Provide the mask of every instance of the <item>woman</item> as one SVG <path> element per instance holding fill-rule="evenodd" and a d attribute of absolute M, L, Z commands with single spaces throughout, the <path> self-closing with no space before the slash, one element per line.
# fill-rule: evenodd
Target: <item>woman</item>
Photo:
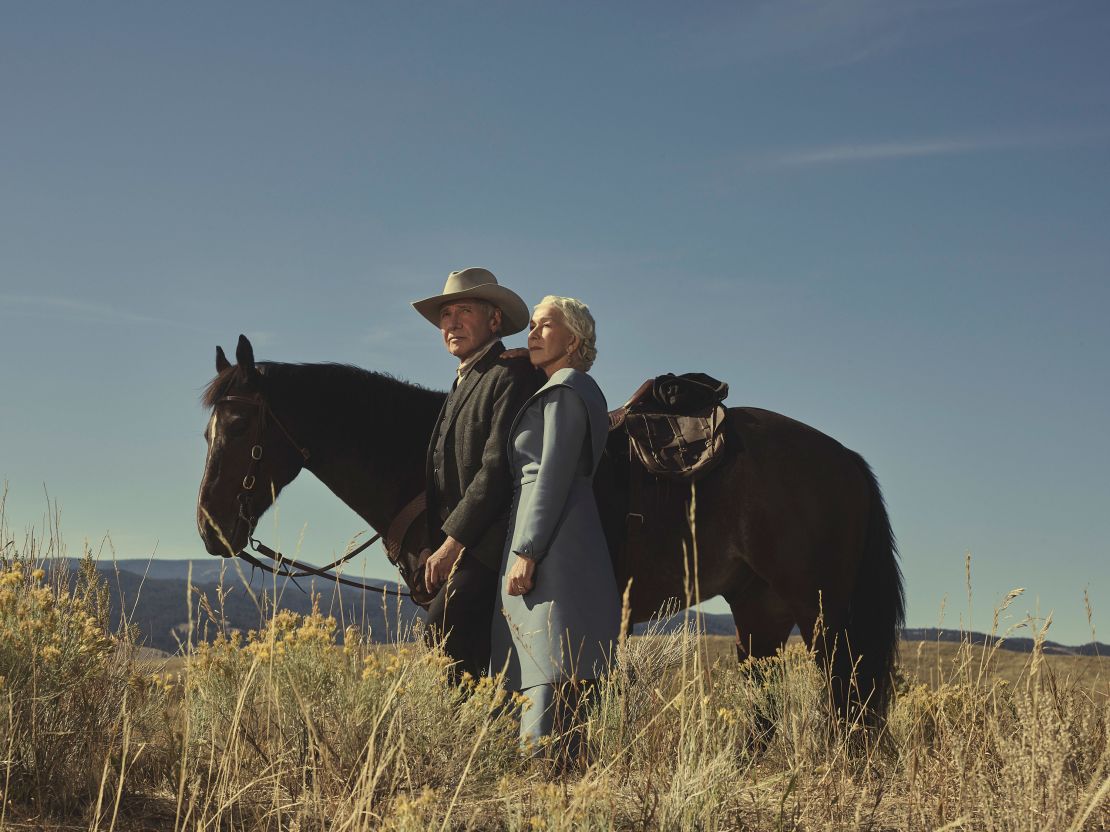
<path fill-rule="evenodd" d="M 492 636 L 493 672 L 506 671 L 506 684 L 532 701 L 521 720 L 521 740 L 527 745 L 553 733 L 558 726 L 557 711 L 565 711 L 569 703 L 556 700 L 604 672 L 618 634 L 621 604 L 592 488 L 592 479 L 606 442 L 608 427 L 607 405 L 599 387 L 587 373 L 596 357 L 595 323 L 586 305 L 574 299 L 547 295 L 534 309 L 528 339 L 529 359 L 546 374 L 548 382 L 527 401 L 510 429 L 508 453 L 515 486 L 510 531 L 502 561 L 501 615 L 495 615 Z"/>

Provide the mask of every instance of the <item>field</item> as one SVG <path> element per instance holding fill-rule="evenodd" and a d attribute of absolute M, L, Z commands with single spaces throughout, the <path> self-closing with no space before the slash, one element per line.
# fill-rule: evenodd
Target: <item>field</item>
<path fill-rule="evenodd" d="M 947 684 L 962 662 L 977 667 L 985 661 L 991 681 L 1003 681 L 1009 684 L 1019 684 L 1028 673 L 1031 665 L 1031 655 L 1022 652 L 999 650 L 991 656 L 991 651 L 981 646 L 948 642 L 903 641 L 900 647 L 902 673 L 907 677 L 937 690 Z M 1110 697 L 1110 656 L 1104 657 L 1061 655 L 1044 655 L 1043 661 L 1059 684 L 1088 692 L 1094 697 Z M 706 659 L 710 680 L 716 668 L 728 673 L 735 662 L 735 649 L 733 639 L 720 636 L 702 636 L 698 649 Z M 183 677 L 188 665 L 187 659 L 178 656 L 166 658 L 156 656 L 142 658 L 141 664 L 149 673 L 159 673 L 173 677 Z M 376 646 L 369 649 L 377 652 L 380 657 L 388 657 L 396 646 Z M 788 646 L 803 650 L 801 637 L 792 636 Z M 669 637 L 657 637 L 664 641 Z"/>
<path fill-rule="evenodd" d="M 577 757 L 563 741 L 521 755 L 514 721 L 519 702 L 487 679 L 448 685 L 443 656 L 416 643 L 369 645 L 353 627 L 339 645 L 336 624 L 325 616 L 276 613 L 248 635 L 230 634 L 168 663 L 143 654 L 126 624 L 108 632 L 107 590 L 89 561 L 74 583 L 46 576 L 37 542 L 17 549 L 12 542 L 0 567 L 0 829 L 347 830 L 503 829 L 1098 830 L 1110 827 L 1110 662 L 1104 658 L 1012 653 L 968 644 L 904 643 L 896 701 L 882 729 L 842 724 L 830 715 L 827 680 L 803 645 L 792 642 L 779 656 L 738 668 L 728 639 L 699 637 L 693 628 L 629 639 L 620 646 L 617 666 L 583 711 Z"/>

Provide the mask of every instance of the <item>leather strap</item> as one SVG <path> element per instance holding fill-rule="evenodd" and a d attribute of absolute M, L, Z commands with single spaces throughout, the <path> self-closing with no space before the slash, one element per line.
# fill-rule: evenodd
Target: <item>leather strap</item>
<path fill-rule="evenodd" d="M 398 589 L 379 587 L 339 576 L 314 566 L 284 556 L 259 541 L 253 540 L 252 547 L 260 554 L 274 561 L 274 566 L 264 563 L 243 550 L 237 555 L 251 565 L 269 573 L 295 580 L 306 576 L 316 576 L 328 579 L 336 583 L 367 591 L 376 592 L 385 595 L 395 595 L 410 597 L 411 593 Z M 299 570 L 291 573 L 289 569 Z"/>
<path fill-rule="evenodd" d="M 415 520 L 426 508 L 426 492 L 421 492 L 403 508 L 390 525 L 385 535 L 384 544 L 390 562 L 396 564 L 401 555 L 403 542 L 411 525 Z"/>
<path fill-rule="evenodd" d="M 378 533 L 362 544 L 326 566 L 319 567 L 290 558 L 275 550 L 253 537 L 249 541 L 252 548 L 262 556 L 273 561 L 273 567 L 242 551 L 237 555 L 250 564 L 269 573 L 292 579 L 314 576 L 328 579 L 343 585 L 387 595 L 396 595 L 412 597 L 411 591 L 379 587 L 333 574 L 332 570 L 356 556 L 384 536 Z M 400 559 L 403 541 L 412 523 L 425 508 L 426 494 L 421 492 L 403 508 L 391 523 L 383 541 L 389 561 L 396 567 Z"/>
<path fill-rule="evenodd" d="M 615 410 L 609 412 L 609 428 L 610 432 L 620 427 L 624 424 L 628 412 L 643 399 L 651 394 L 656 380 L 655 378 L 650 378 L 644 382 L 628 400 L 620 407 Z"/>
<path fill-rule="evenodd" d="M 625 410 L 630 409 L 637 404 L 652 391 L 656 378 L 649 378 L 641 385 L 633 395 L 621 408 Z"/>
<path fill-rule="evenodd" d="M 628 508 L 626 515 L 626 523 L 625 536 L 621 560 L 626 582 L 633 573 L 633 565 L 642 549 L 643 535 L 645 521 L 644 510 L 644 478 L 648 475 L 634 457 L 629 439 L 629 485 Z"/>

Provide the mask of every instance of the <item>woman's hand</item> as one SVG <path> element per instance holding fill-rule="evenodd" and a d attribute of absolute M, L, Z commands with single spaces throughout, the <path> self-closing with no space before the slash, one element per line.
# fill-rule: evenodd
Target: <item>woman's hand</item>
<path fill-rule="evenodd" d="M 534 588 L 534 579 L 536 564 L 532 559 L 514 554 L 514 560 L 509 569 L 506 576 L 506 593 L 511 596 L 521 596 L 526 594 Z"/>

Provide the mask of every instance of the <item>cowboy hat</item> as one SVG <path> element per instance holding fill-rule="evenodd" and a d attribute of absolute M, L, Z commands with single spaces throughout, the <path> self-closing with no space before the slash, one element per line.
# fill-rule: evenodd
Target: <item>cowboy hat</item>
<path fill-rule="evenodd" d="M 514 292 L 498 283 L 494 275 L 488 269 L 472 267 L 450 273 L 441 294 L 421 300 L 412 302 L 412 306 L 424 317 L 438 327 L 439 323 L 439 310 L 445 303 L 465 299 L 476 299 L 485 301 L 499 308 L 502 314 L 502 328 L 500 335 L 512 335 L 525 329 L 530 319 L 530 312 L 524 301 Z"/>

